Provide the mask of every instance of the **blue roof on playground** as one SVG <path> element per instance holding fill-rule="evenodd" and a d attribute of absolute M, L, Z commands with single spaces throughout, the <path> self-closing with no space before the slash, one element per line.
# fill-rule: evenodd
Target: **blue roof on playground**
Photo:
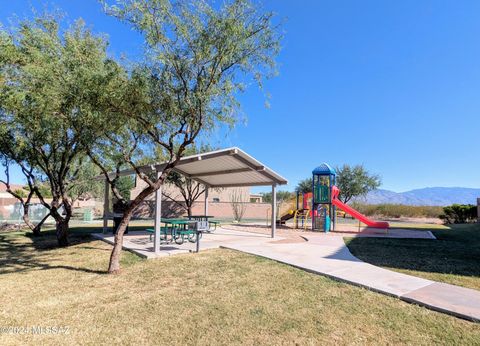
<path fill-rule="evenodd" d="M 323 175 L 327 174 L 331 174 L 335 175 L 336 173 L 336 171 L 326 163 L 322 163 L 312 171 L 312 174 L 323 174 Z"/>

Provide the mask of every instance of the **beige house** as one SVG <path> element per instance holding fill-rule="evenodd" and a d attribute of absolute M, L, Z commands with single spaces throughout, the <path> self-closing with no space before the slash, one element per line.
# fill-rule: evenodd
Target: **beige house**
<path fill-rule="evenodd" d="M 250 193 L 250 203 L 263 203 L 263 195 L 261 194 L 254 194 Z"/>
<path fill-rule="evenodd" d="M 234 188 L 210 189 L 208 195 L 208 201 L 215 203 L 226 202 L 231 203 L 232 195 L 235 194 L 242 200 L 240 201 L 247 203 L 251 201 L 250 187 L 236 187 Z M 178 201 L 183 201 L 182 195 L 177 187 L 168 183 L 163 186 L 163 194 L 172 198 Z M 135 188 L 131 190 L 130 198 L 133 199 L 147 186 L 145 182 L 140 178 L 136 177 L 135 184 Z M 197 200 L 199 202 L 203 202 L 205 198 L 203 193 Z M 154 200 L 154 193 L 147 199 Z M 200 185 L 200 189 L 204 189 L 202 185 Z M 168 198 L 163 197 L 166 201 Z"/>
<path fill-rule="evenodd" d="M 250 193 L 250 187 L 230 187 L 218 189 L 210 188 L 208 194 L 209 214 L 220 219 L 229 219 L 233 218 L 232 202 L 234 198 L 245 205 L 245 219 L 267 219 L 271 211 L 271 205 L 262 202 L 262 195 Z M 185 209 L 181 208 L 179 204 L 184 204 L 184 199 L 179 189 L 175 185 L 165 184 L 162 189 L 163 193 L 162 202 L 164 206 L 161 213 L 165 217 L 181 216 L 186 214 Z M 147 200 L 144 206 L 137 211 L 136 217 L 153 217 L 153 205 L 156 194 L 152 194 Z M 205 196 L 203 192 L 195 202 L 192 209 L 192 214 L 203 214 L 205 202 Z M 141 179 L 136 176 L 136 181 L 135 188 L 131 190 L 130 198 L 133 199 L 146 187 L 146 183 Z M 200 191 L 204 187 L 200 184 Z"/>

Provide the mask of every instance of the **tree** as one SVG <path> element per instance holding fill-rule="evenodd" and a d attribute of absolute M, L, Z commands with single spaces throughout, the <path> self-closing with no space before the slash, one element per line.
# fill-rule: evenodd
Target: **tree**
<path fill-rule="evenodd" d="M 308 178 L 303 180 L 302 180 L 298 183 L 296 188 L 295 191 L 299 193 L 307 193 L 312 192 L 312 178 Z"/>
<path fill-rule="evenodd" d="M 294 197 L 294 193 L 293 193 L 289 191 L 283 191 L 281 190 L 276 192 L 276 195 L 277 203 L 282 203 L 290 200 Z M 263 201 L 263 202 L 267 203 L 271 203 L 272 201 L 272 194 L 271 192 L 261 193 Z"/>
<path fill-rule="evenodd" d="M 23 211 L 22 219 L 32 232 L 34 236 L 39 236 L 41 233 L 41 228 L 43 224 L 50 215 L 49 213 L 35 225 L 30 219 L 29 214 L 31 202 L 32 199 L 35 195 L 37 187 L 35 176 L 31 168 L 27 168 L 23 161 L 20 157 L 18 152 L 9 154 L 8 156 L 3 153 L 9 152 L 10 147 L 5 145 L 7 139 L 0 129 L 0 159 L 1 163 L 4 168 L 5 180 L 0 180 L 0 183 L 4 184 L 6 188 L 6 192 L 8 193 L 18 200 L 22 207 Z M 15 159 L 17 161 L 28 184 L 28 189 L 17 190 L 13 190 L 10 183 L 10 168 Z"/>
<path fill-rule="evenodd" d="M 87 200 L 93 198 L 101 199 L 104 195 L 104 184 L 95 177 L 101 174 L 97 166 L 87 158 L 83 160 L 83 161 L 80 167 L 74 168 L 77 173 L 74 181 L 71 182 L 68 187 L 68 194 L 73 204 L 76 200 Z M 133 186 L 133 182 L 131 185 Z"/>
<path fill-rule="evenodd" d="M 131 199 L 130 198 L 130 193 L 132 189 L 133 189 L 135 185 L 135 181 L 133 177 L 131 176 L 121 176 L 118 180 L 116 187 L 117 188 L 119 193 L 122 197 L 122 199 L 127 200 Z"/>
<path fill-rule="evenodd" d="M 239 188 L 236 188 L 231 190 L 230 195 L 230 203 L 235 221 L 240 222 L 242 220 L 246 210 L 246 204 L 245 200 L 246 198 L 245 194 L 243 190 Z"/>
<path fill-rule="evenodd" d="M 381 184 L 381 180 L 379 176 L 368 172 L 362 165 L 357 165 L 352 167 L 349 165 L 345 164 L 340 167 L 336 167 L 337 176 L 336 183 L 340 191 L 339 199 L 344 203 L 348 203 L 353 197 L 362 196 L 366 195 L 369 192 L 378 188 Z"/>
<path fill-rule="evenodd" d="M 262 13 L 247 0 L 227 1 L 219 8 L 204 1 L 185 2 L 181 1 L 155 0 L 147 1 L 117 0 L 112 7 L 108 1 L 104 1 L 107 13 L 129 24 L 144 36 L 147 46 L 145 59 L 119 78 L 116 87 L 106 91 L 104 97 L 96 104 L 102 107 L 101 117 L 92 117 L 85 121 L 89 126 L 89 132 L 96 132 L 97 141 L 87 142 L 89 156 L 100 168 L 115 197 L 125 205 L 124 213 L 116 233 L 108 270 L 111 274 L 119 272 L 124 232 L 135 209 L 150 195 L 161 187 L 189 146 L 193 145 L 196 139 L 223 124 L 233 125 L 236 121 L 236 111 L 239 106 L 237 95 L 243 91 L 251 76 L 261 85 L 262 79 L 272 76 L 275 71 L 274 57 L 279 49 L 279 36 L 270 13 Z M 128 166 L 147 186 L 131 201 L 120 196 L 117 186 L 121 169 Z M 160 149 L 166 153 L 165 163 L 154 176 L 141 170 L 140 162 L 143 154 L 155 152 Z M 85 127 L 77 130 L 85 131 Z"/>
<path fill-rule="evenodd" d="M 184 176 L 174 171 L 173 171 L 166 177 L 166 183 L 174 187 L 175 191 L 162 191 L 163 196 L 175 203 L 181 208 L 184 209 L 189 217 L 192 215 L 192 208 L 195 202 L 205 193 L 206 187 L 202 184 L 190 178 Z M 207 152 L 215 150 L 211 146 L 206 144 L 198 147 L 194 145 L 185 150 L 185 155 L 193 155 Z M 179 201 L 179 196 L 173 192 L 179 192 L 181 196 L 182 201 Z M 162 154 L 161 161 L 163 161 L 163 156 Z"/>
<path fill-rule="evenodd" d="M 115 64 L 106 59 L 106 43 L 103 38 L 93 36 L 82 21 L 78 21 L 64 31 L 60 31 L 60 23 L 57 17 L 46 15 L 21 22 L 17 30 L 10 32 L 0 29 L 0 124 L 8 141 L 4 141 L 1 151 L 3 155 L 20 166 L 31 188 L 56 222 L 56 235 L 60 246 L 68 246 L 68 226 L 72 213 L 72 201 L 69 195 L 69 188 L 76 179 L 85 155 L 85 149 L 82 144 L 92 140 L 90 131 L 75 131 L 86 124 L 82 122 L 97 115 L 93 108 L 109 79 L 117 71 Z M 52 198 L 52 202 L 47 202 L 34 181 L 48 182 Z"/>
<path fill-rule="evenodd" d="M 293 192 L 287 191 L 277 191 L 276 194 L 277 205 L 276 209 L 276 213 L 277 217 L 278 217 L 280 213 L 280 209 L 283 203 L 288 202 L 295 196 Z M 263 202 L 270 203 L 272 202 L 272 195 L 272 192 L 262 193 Z"/>
<path fill-rule="evenodd" d="M 445 224 L 453 224 L 473 222 L 477 222 L 477 206 L 469 204 L 468 205 L 460 204 L 452 204 L 451 206 L 447 206 L 443 208 L 443 214 L 438 217 L 443 220 L 444 220 Z"/>

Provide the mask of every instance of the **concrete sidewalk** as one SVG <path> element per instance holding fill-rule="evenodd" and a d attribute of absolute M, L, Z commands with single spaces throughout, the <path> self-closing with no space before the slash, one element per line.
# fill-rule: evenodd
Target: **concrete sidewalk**
<path fill-rule="evenodd" d="M 194 252 L 197 244 L 186 241 L 180 245 L 170 241 L 161 241 L 160 252 L 157 254 L 154 253 L 153 242 L 150 238 L 150 233 L 143 231 L 132 231 L 124 235 L 123 245 L 123 249 L 133 252 L 140 256 L 148 259 L 152 259 L 174 255 Z M 228 230 L 221 228 L 212 233 L 204 233 L 200 242 L 200 251 L 209 249 L 218 248 L 223 245 L 236 244 L 234 245 L 251 244 L 261 245 L 273 241 L 269 235 L 256 233 Z M 104 241 L 110 244 L 114 244 L 114 235 L 111 233 L 95 233 L 91 235 L 97 239 Z M 276 236 L 275 241 L 280 241 L 285 238 Z"/>
<path fill-rule="evenodd" d="M 245 243 L 241 244 L 223 244 L 222 247 L 240 251 L 264 257 L 308 271 L 367 288 L 378 292 L 397 297 L 405 301 L 418 304 L 435 310 L 473 321 L 480 322 L 480 292 L 475 290 L 428 280 L 380 268 L 364 262 L 353 256 L 346 246 L 341 236 L 319 236 L 307 235 L 308 242 L 283 244 L 269 242 L 260 244 Z"/>

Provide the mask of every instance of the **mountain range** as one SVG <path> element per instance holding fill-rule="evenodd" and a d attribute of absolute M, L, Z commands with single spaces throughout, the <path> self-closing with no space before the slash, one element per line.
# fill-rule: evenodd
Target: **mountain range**
<path fill-rule="evenodd" d="M 412 205 L 419 205 L 442 206 L 450 205 L 455 203 L 462 204 L 477 204 L 477 198 L 480 198 L 480 188 L 446 187 L 427 187 L 429 188 L 416 189 L 399 193 L 392 191 L 382 189 L 378 189 L 370 192 L 364 197 L 357 198 L 357 201 L 370 204 L 379 204 L 386 203 Z"/>

